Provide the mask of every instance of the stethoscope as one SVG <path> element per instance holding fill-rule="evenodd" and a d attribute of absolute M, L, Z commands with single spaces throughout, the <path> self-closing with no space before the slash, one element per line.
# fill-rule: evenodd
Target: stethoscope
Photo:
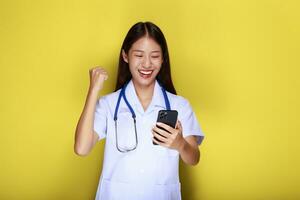
<path fill-rule="evenodd" d="M 115 127 L 116 139 L 116 147 L 120 153 L 121 152 L 124 153 L 135 150 L 138 144 L 137 132 L 136 125 L 136 115 L 133 109 L 127 99 L 125 94 L 125 90 L 129 82 L 127 82 L 122 88 L 119 95 L 114 114 Z M 133 120 L 134 124 L 135 136 L 135 145 L 131 148 L 123 148 L 119 147 L 118 141 L 117 122 L 117 115 L 121 99 L 122 98 L 123 98 L 132 115 Z M 159 82 L 158 82 L 161 88 L 163 94 L 166 107 L 167 110 L 171 110 L 170 103 L 166 92 Z"/>

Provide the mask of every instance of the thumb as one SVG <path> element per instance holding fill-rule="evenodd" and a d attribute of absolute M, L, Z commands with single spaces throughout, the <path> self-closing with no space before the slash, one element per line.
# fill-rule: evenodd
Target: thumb
<path fill-rule="evenodd" d="M 182 126 L 180 121 L 178 120 L 176 124 L 176 129 L 178 129 L 182 130 Z"/>

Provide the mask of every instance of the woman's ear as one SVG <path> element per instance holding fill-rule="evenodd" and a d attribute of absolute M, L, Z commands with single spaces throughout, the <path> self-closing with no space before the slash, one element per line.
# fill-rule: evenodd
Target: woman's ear
<path fill-rule="evenodd" d="M 128 62 L 128 57 L 123 48 L 122 50 L 122 55 L 123 59 L 127 64 Z"/>

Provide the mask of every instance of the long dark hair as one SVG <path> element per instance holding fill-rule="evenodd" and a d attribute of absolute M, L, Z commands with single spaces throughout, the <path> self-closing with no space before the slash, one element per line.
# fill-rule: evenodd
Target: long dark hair
<path fill-rule="evenodd" d="M 130 72 L 128 63 L 123 60 L 122 53 L 122 49 L 124 49 L 125 53 L 128 55 L 129 50 L 134 42 L 146 35 L 155 40 L 161 47 L 163 56 L 163 60 L 161 68 L 156 78 L 161 85 L 170 93 L 177 94 L 172 81 L 171 75 L 169 55 L 166 41 L 164 36 L 162 32 L 158 26 L 151 22 L 138 22 L 131 27 L 126 36 L 123 42 L 120 53 L 117 79 L 115 91 L 119 89 L 133 77 Z"/>

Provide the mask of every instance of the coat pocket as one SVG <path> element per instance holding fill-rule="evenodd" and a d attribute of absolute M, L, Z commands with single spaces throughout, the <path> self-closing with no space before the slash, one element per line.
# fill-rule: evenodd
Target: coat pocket
<path fill-rule="evenodd" d="M 103 179 L 101 182 L 99 198 L 95 200 L 181 200 L 180 183 L 168 184 L 164 185 L 154 184 L 156 185 L 151 184 L 139 183 L 127 183 L 114 181 Z"/>

